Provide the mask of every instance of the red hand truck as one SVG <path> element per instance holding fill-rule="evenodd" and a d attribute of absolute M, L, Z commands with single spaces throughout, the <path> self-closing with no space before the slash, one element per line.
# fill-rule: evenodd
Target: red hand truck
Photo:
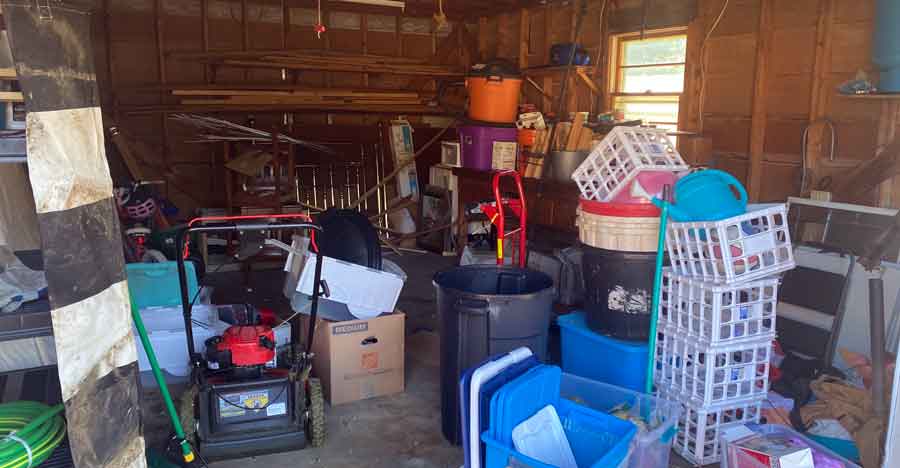
<path fill-rule="evenodd" d="M 526 251 L 527 211 L 523 184 L 520 174 L 514 170 L 502 170 L 493 173 L 492 187 L 495 200 L 494 204 L 486 203 L 481 205 L 482 212 L 490 219 L 491 223 L 497 226 L 497 265 L 503 265 L 504 261 L 503 243 L 506 237 L 519 233 L 519 266 L 524 268 L 526 263 Z M 502 198 L 500 190 L 500 181 L 503 176 L 508 176 L 514 179 L 518 191 L 519 199 Z M 509 233 L 505 232 L 505 225 L 506 207 L 519 218 L 519 227 Z"/>

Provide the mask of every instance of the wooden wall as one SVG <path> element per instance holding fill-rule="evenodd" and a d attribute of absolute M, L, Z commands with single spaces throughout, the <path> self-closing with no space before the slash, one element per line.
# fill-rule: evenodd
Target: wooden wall
<path fill-rule="evenodd" d="M 851 168 L 872 156 L 893 138 L 897 124 L 898 105 L 891 102 L 837 96 L 836 87 L 862 70 L 874 74 L 870 58 L 875 0 L 731 0 L 724 16 L 703 47 L 703 40 L 721 10 L 724 0 L 671 0 L 662 8 L 650 8 L 645 21 L 649 28 L 684 26 L 688 32 L 687 73 L 680 118 L 680 129 L 701 132 L 712 139 L 712 159 L 697 162 L 728 170 L 744 181 L 755 200 L 776 201 L 799 193 L 802 161 L 802 133 L 811 121 L 807 162 L 812 187 L 828 175 L 837 181 Z M 479 40 L 484 56 L 496 55 L 518 60 L 527 66 L 546 65 L 546 52 L 552 44 L 568 39 L 574 23 L 572 2 L 558 2 L 550 5 L 526 9 L 517 14 L 481 19 L 482 33 Z M 640 1 L 609 2 L 609 10 L 602 21 L 597 13 L 604 0 L 588 0 L 589 13 L 581 44 L 603 54 L 612 33 L 639 31 L 641 22 Z M 863 201 L 895 207 L 900 201 L 900 182 L 887 182 Z M 830 138 L 822 119 L 832 120 L 836 131 L 834 161 L 829 160 Z M 515 33 L 527 39 L 528 48 L 518 47 L 509 37 Z M 526 99 L 537 103 L 540 97 L 526 91 Z M 701 55 L 706 54 L 705 73 L 701 73 Z M 597 73 L 597 81 L 602 87 L 605 73 Z M 522 17 L 528 20 L 527 26 L 518 31 Z"/>
<path fill-rule="evenodd" d="M 222 83 L 226 84 L 295 82 L 300 86 L 323 87 L 366 87 L 403 90 L 411 84 L 408 76 L 311 71 L 283 77 L 280 70 L 240 69 L 213 69 L 197 62 L 185 62 L 170 56 L 173 51 L 197 51 L 275 49 L 317 49 L 429 59 L 455 27 L 465 27 L 462 21 L 451 21 L 451 28 L 436 31 L 430 16 L 404 16 L 397 8 L 368 13 L 348 5 L 348 10 L 323 11 L 323 20 L 329 30 L 319 39 L 313 31 L 316 15 L 312 2 L 300 0 L 104 0 L 95 21 L 97 49 L 96 56 L 106 127 L 116 125 L 136 140 L 157 167 L 173 174 L 168 193 L 181 207 L 223 206 L 222 169 L 216 169 L 221 158 L 219 147 L 183 143 L 193 132 L 166 119 L 162 112 L 134 112 L 135 107 L 176 103 L 160 85 Z M 261 112 L 224 114 L 225 118 L 244 124 L 253 119 L 256 127 L 268 130 L 278 123 L 287 123 L 296 137 L 360 143 L 377 141 L 377 122 L 398 118 L 393 115 L 329 114 L 323 112 L 287 114 Z M 346 158 L 358 158 L 358 146 L 345 145 L 349 152 Z M 323 125 L 345 127 L 343 131 L 322 132 Z M 414 124 L 422 124 L 423 117 L 408 116 Z"/>

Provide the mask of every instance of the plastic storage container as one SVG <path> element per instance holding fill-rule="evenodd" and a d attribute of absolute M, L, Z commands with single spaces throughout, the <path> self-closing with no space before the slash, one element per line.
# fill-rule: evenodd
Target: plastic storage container
<path fill-rule="evenodd" d="M 669 466 L 669 458 L 677 427 L 677 423 L 682 412 L 682 407 L 680 403 L 668 401 L 649 395 L 565 373 L 561 380 L 560 395 L 564 398 L 586 407 L 622 418 L 639 422 L 628 466 L 632 468 L 656 468 Z"/>
<path fill-rule="evenodd" d="M 649 335 L 650 317 L 656 252 L 629 252 L 601 249 L 585 246 L 583 267 L 586 289 L 584 308 L 588 325 L 593 331 L 616 338 L 635 341 L 646 341 Z"/>
<path fill-rule="evenodd" d="M 547 340 L 553 301 L 553 282 L 546 274 L 532 270 L 492 265 L 468 265 L 436 273 L 433 282 L 437 290 L 437 305 L 441 320 L 441 391 L 442 431 L 449 442 L 459 444 L 461 439 L 460 430 L 458 385 L 463 371 L 476 365 L 490 356 L 505 353 L 525 345 L 541 360 L 547 359 Z"/>
<path fill-rule="evenodd" d="M 795 262 L 790 237 L 785 204 L 749 206 L 748 213 L 719 221 L 709 222 L 669 222 L 666 244 L 674 273 L 719 284 L 735 284 L 773 275 L 794 268 Z"/>
<path fill-rule="evenodd" d="M 774 340 L 776 327 L 776 305 L 778 301 L 778 278 L 770 278 L 733 285 L 718 285 L 673 274 L 670 269 L 665 269 L 660 301 L 659 324 L 660 329 L 709 346 L 733 344 L 750 340 Z"/>
<path fill-rule="evenodd" d="M 469 102 L 468 117 L 474 120 L 495 123 L 514 123 L 517 118 L 519 97 L 523 79 L 521 74 L 517 67 L 507 62 L 498 61 L 486 64 L 478 64 L 472 67 L 465 81 L 469 94 Z"/>
<path fill-rule="evenodd" d="M 639 172 L 632 182 L 626 185 L 611 201 L 615 203 L 642 204 L 652 204 L 652 197 L 661 197 L 665 184 L 674 187 L 679 177 L 676 173 L 668 171 L 646 171 Z"/>
<path fill-rule="evenodd" d="M 170 261 L 155 263 L 132 263 L 126 264 L 126 272 L 129 289 L 133 303 L 139 310 L 150 307 L 157 307 L 180 306 L 182 302 L 180 290 L 177 262 Z M 185 262 L 189 299 L 193 299 L 199 288 L 194 266 L 191 262 Z"/>
<path fill-rule="evenodd" d="M 622 341 L 592 332 L 587 326 L 583 311 L 561 316 L 557 318 L 561 333 L 561 357 L 562 369 L 567 373 L 597 381 L 636 391 L 644 391 L 647 362 L 647 344 Z"/>
<path fill-rule="evenodd" d="M 589 154 L 589 151 L 552 151 L 545 160 L 545 169 L 543 173 L 543 178 L 556 182 L 570 184 L 572 174 L 586 158 Z"/>
<path fill-rule="evenodd" d="M 576 214 L 576 225 L 579 230 L 579 240 L 589 246 L 602 249 L 633 252 L 656 252 L 658 245 L 660 214 L 659 210 L 651 204 L 632 204 L 604 203 L 581 199 Z"/>
<path fill-rule="evenodd" d="M 486 468 L 504 468 L 510 466 L 520 466 L 546 468 L 551 466 L 517 452 L 513 447 L 512 432 L 515 427 L 548 405 L 553 405 L 560 418 L 578 467 L 627 467 L 629 462 L 630 446 L 637 429 L 633 423 L 577 404 L 560 397 L 561 373 L 558 367 L 541 365 L 530 370 L 506 385 L 491 398 L 491 418 L 490 429 L 481 435 L 486 447 Z"/>
<path fill-rule="evenodd" d="M 769 389 L 769 373 L 772 345 L 771 338 L 765 338 L 761 341 L 719 346 L 711 348 L 684 337 L 681 333 L 666 331 L 660 332 L 656 352 L 656 368 L 654 378 L 658 388 L 665 389 L 668 395 L 689 403 L 700 405 L 722 404 L 753 398 L 765 398 Z"/>
<path fill-rule="evenodd" d="M 147 330 L 149 338 L 161 368 L 174 376 L 183 377 L 190 373 L 190 360 L 188 356 L 187 344 L 184 321 L 180 308 L 166 307 L 164 308 L 148 308 L 140 310 L 140 314 Z M 205 349 L 205 341 L 224 332 L 228 325 L 218 320 L 215 306 L 195 305 L 192 310 L 194 321 L 192 327 L 195 349 L 202 354 Z M 143 372 L 151 370 L 150 364 L 144 349 L 135 330 L 135 344 L 137 348 L 139 370 Z"/>
<path fill-rule="evenodd" d="M 746 426 L 755 434 L 793 441 L 798 445 L 810 448 L 813 454 L 813 460 L 816 467 L 840 468 L 862 468 L 858 465 L 812 440 L 808 437 L 782 425 L 767 425 L 750 425 Z M 739 443 L 753 437 L 753 435 L 733 441 L 723 440 L 723 455 L 721 463 L 721 468 L 770 468 L 762 463 L 752 456 L 744 455 L 737 451 L 728 449 L 731 443 Z"/>
<path fill-rule="evenodd" d="M 665 130 L 652 128 L 618 126 L 613 128 L 593 150 L 584 162 L 575 171 L 572 176 L 582 193 L 582 197 L 590 200 L 607 202 L 612 200 L 636 178 L 639 173 L 650 171 L 678 172 L 690 169 L 667 136 Z"/>
<path fill-rule="evenodd" d="M 759 422 L 762 400 L 749 400 L 726 405 L 719 405 L 707 407 L 699 407 L 689 404 L 685 404 L 678 422 L 678 432 L 673 443 L 673 450 L 689 461 L 699 466 L 720 462 L 722 451 L 722 440 L 723 430 L 739 425 Z M 664 391 L 660 391 L 660 397 L 670 401 L 675 401 L 666 395 Z"/>
<path fill-rule="evenodd" d="M 872 61 L 880 67 L 880 78 L 878 86 L 880 92 L 888 92 L 893 93 L 900 92 L 900 4 L 895 0 L 877 0 L 876 6 L 875 23 L 872 52 Z"/>
<path fill-rule="evenodd" d="M 460 138 L 462 167 L 488 171 L 495 169 L 514 169 L 518 151 L 518 131 L 514 125 L 491 125 L 483 124 L 471 124 L 460 126 L 458 131 Z"/>

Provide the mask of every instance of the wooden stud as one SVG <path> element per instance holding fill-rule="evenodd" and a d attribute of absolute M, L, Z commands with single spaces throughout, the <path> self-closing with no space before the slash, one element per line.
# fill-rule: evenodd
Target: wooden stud
<path fill-rule="evenodd" d="M 478 43 L 479 60 L 483 61 L 487 60 L 488 52 L 488 17 L 480 17 L 479 20 Z"/>
<path fill-rule="evenodd" d="M 545 45 L 543 53 L 543 65 L 550 65 L 551 62 L 550 57 L 550 49 L 553 23 L 552 22 L 552 10 L 549 4 L 544 7 L 544 29 Z M 545 86 L 545 89 L 550 89 Z"/>
<path fill-rule="evenodd" d="M 686 61 L 684 89 L 679 104 L 679 129 L 687 131 L 700 131 L 700 120 L 701 80 L 700 54 L 704 34 L 703 21 L 699 19 L 694 19 L 689 23 L 687 32 Z"/>
<path fill-rule="evenodd" d="M 204 53 L 209 51 L 209 23 L 208 0 L 200 0 L 201 32 L 201 47 Z M 207 83 L 211 83 L 212 75 L 209 64 L 205 64 L 203 68 L 204 81 Z"/>
<path fill-rule="evenodd" d="M 809 123 L 814 122 L 826 116 L 829 93 L 835 92 L 827 86 L 828 77 L 831 66 L 832 33 L 835 11 L 835 0 L 821 0 L 819 5 L 816 32 L 816 41 L 813 65 L 809 112 Z M 806 158 L 808 175 L 807 180 L 811 187 L 815 182 L 815 175 L 818 171 L 820 159 L 826 157 L 826 140 L 830 146 L 830 130 L 824 125 L 812 125 L 809 130 L 806 151 L 801 157 Z"/>
<path fill-rule="evenodd" d="M 368 54 L 368 15 L 364 14 L 360 14 L 361 20 L 360 29 L 361 27 L 362 43 L 362 54 Z M 363 87 L 369 87 L 370 83 L 369 79 L 370 77 L 369 73 L 363 73 Z"/>
<path fill-rule="evenodd" d="M 749 187 L 748 194 L 751 201 L 756 201 L 760 199 L 763 175 L 764 146 L 767 121 L 768 77 L 769 64 L 774 34 L 774 27 L 773 22 L 775 6 L 775 0 L 762 0 L 758 32 L 756 63 L 753 102 L 752 109 L 750 143 L 750 160 L 748 176 Z"/>
<path fill-rule="evenodd" d="M 240 4 L 241 16 L 241 46 L 243 51 L 249 51 L 249 35 L 248 12 L 247 0 L 241 0 Z M 244 70 L 244 80 L 249 81 L 249 70 Z"/>
<path fill-rule="evenodd" d="M 162 11 L 162 0 L 155 0 L 154 5 L 155 32 L 157 49 L 158 77 L 161 84 L 165 85 L 167 81 L 166 72 Z M 162 157 L 164 165 L 168 165 L 169 158 L 168 129 L 168 114 L 163 113 L 161 117 L 162 133 Z M 166 95 L 163 91 L 160 95 L 160 104 L 166 105 Z"/>
<path fill-rule="evenodd" d="M 528 58 L 530 42 L 529 33 L 530 28 L 529 11 L 525 8 L 521 8 L 519 11 L 520 28 L 519 26 L 519 42 L 518 61 L 520 69 L 528 68 Z"/>

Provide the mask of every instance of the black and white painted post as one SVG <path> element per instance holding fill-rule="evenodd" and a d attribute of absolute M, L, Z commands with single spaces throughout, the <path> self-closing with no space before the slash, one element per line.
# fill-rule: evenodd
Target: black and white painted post
<path fill-rule="evenodd" d="M 138 390 L 138 373 L 120 231 L 109 170 L 105 154 L 103 130 L 92 43 L 91 18 L 94 2 L 87 0 L 0 0 L 16 69 L 26 102 L 28 167 L 38 215 L 60 379 L 73 458 L 78 468 L 146 467 Z"/>

